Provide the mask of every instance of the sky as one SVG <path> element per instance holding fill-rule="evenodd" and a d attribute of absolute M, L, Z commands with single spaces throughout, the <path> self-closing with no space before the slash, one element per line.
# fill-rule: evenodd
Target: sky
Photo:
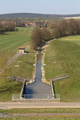
<path fill-rule="evenodd" d="M 0 0 L 0 14 L 11 13 L 39 13 L 43 14 L 41 13 L 46 14 L 80 14 L 80 0 Z"/>

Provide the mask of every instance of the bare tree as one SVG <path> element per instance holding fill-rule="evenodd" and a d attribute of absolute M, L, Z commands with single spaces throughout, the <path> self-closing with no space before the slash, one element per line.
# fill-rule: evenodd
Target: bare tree
<path fill-rule="evenodd" d="M 43 40 L 46 41 L 51 39 L 51 33 L 49 29 L 45 28 L 42 29 L 43 33 Z"/>
<path fill-rule="evenodd" d="M 33 48 L 35 50 L 37 50 L 40 45 L 42 44 L 43 38 L 43 31 L 38 27 L 36 27 L 33 32 L 31 36 L 32 49 Z"/>

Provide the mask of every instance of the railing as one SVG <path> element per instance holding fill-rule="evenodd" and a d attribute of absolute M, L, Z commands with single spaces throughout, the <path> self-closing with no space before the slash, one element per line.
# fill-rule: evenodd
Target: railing
<path fill-rule="evenodd" d="M 69 78 L 69 75 L 65 75 L 57 77 L 50 79 L 53 81 L 61 80 L 62 79 Z"/>
<path fill-rule="evenodd" d="M 60 94 L 52 94 L 54 95 L 50 94 L 52 95 L 48 94 L 23 94 L 21 99 L 21 96 L 19 94 L 15 95 L 13 93 L 12 98 L 12 100 L 22 100 L 23 97 L 24 100 L 31 99 L 53 99 L 60 100 Z"/>
<path fill-rule="evenodd" d="M 13 115 L 5 113 L 0 113 L 0 118 L 13 118 Z"/>
<path fill-rule="evenodd" d="M 10 75 L 9 74 L 8 79 L 15 80 L 19 82 L 24 82 L 24 81 L 28 82 L 33 79 L 28 79 L 17 76 Z"/>

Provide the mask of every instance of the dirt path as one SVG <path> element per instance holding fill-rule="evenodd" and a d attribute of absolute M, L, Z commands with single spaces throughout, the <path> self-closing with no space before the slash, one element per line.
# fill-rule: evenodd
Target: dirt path
<path fill-rule="evenodd" d="M 0 107 L 3 109 L 7 109 L 18 108 L 80 108 L 80 102 L 54 102 L 40 101 L 38 103 L 36 99 L 35 101 L 31 102 L 33 101 L 29 101 L 25 102 L 26 101 L 22 102 L 6 102 L 0 103 Z"/>
<path fill-rule="evenodd" d="M 21 53 L 16 53 L 7 63 L 7 67 L 12 64 L 15 59 L 19 56 L 23 54 L 22 53 L 20 54 Z"/>

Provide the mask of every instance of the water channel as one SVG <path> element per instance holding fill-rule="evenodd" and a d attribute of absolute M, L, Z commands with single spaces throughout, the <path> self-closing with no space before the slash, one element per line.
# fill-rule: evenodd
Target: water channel
<path fill-rule="evenodd" d="M 42 51 L 42 47 L 40 47 L 40 48 L 37 55 L 36 68 L 35 80 L 36 81 L 28 85 L 26 85 L 26 89 L 25 93 L 26 95 L 26 99 L 32 99 L 30 98 L 35 99 L 35 98 L 38 99 L 44 99 L 49 97 L 50 95 L 50 85 L 49 85 L 42 83 L 42 69 L 41 71 L 42 63 L 42 58 L 43 56 Z"/>

